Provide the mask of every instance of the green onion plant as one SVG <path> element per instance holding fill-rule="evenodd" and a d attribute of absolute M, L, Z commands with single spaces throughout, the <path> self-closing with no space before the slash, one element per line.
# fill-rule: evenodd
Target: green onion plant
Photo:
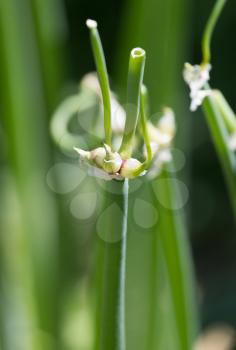
<path fill-rule="evenodd" d="M 150 170 L 165 175 L 165 166 L 159 163 L 160 151 L 169 151 L 169 145 L 164 147 L 150 133 L 150 127 L 153 131 L 154 135 L 163 133 L 172 140 L 175 132 L 173 111 L 167 109 L 162 118 L 167 118 L 169 125 L 165 131 L 149 123 L 148 91 L 143 82 L 146 53 L 142 48 L 135 48 L 131 50 L 129 62 L 127 81 L 127 96 L 125 108 L 125 121 L 119 147 L 114 142 L 116 132 L 113 127 L 112 100 L 106 63 L 96 21 L 88 19 L 86 23 L 90 32 L 90 36 L 100 87 L 98 94 L 103 105 L 104 139 L 100 141 L 99 147 L 89 150 L 82 150 L 80 145 L 74 143 L 74 151 L 78 153 L 82 165 L 101 182 L 106 181 L 102 191 L 104 198 L 104 214 L 113 204 L 119 209 L 120 215 L 112 214 L 104 221 L 99 217 L 96 228 L 100 231 L 97 240 L 96 316 L 94 350 L 127 350 L 126 318 L 127 314 L 126 301 L 127 286 L 126 288 L 127 249 L 133 249 L 126 244 L 129 237 L 129 218 L 131 214 L 129 202 L 129 183 L 140 177 L 148 182 Z M 196 336 L 197 320 L 195 306 L 193 274 L 187 238 L 180 219 L 176 219 L 173 212 L 166 214 L 165 210 L 160 209 L 160 224 L 152 230 L 152 234 L 158 237 L 161 245 L 167 272 L 171 303 L 171 311 L 176 337 L 176 349 L 186 350 L 191 347 Z M 70 97 L 59 106 L 52 119 L 51 130 L 54 139 L 58 144 L 64 133 L 66 137 L 65 148 L 72 148 L 72 143 L 78 141 L 83 146 L 85 142 L 81 136 L 70 135 L 68 126 L 74 112 L 85 109 L 97 102 L 94 96 L 87 96 L 83 101 L 83 90 L 77 95 Z M 177 196 L 175 188 L 168 187 L 162 189 L 170 202 Z M 143 148 L 145 150 L 141 160 L 134 158 Z M 157 201 L 153 198 L 152 203 L 159 208 Z M 152 149 L 153 143 L 159 146 Z M 150 299 L 150 305 L 156 307 Z M 158 296 L 153 293 L 155 301 Z"/>

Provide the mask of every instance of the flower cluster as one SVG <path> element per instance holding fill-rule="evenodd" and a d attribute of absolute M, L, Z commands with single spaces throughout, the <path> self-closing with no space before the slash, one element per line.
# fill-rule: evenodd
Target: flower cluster
<path fill-rule="evenodd" d="M 110 146 L 104 144 L 104 146 L 96 148 L 91 151 L 84 151 L 78 148 L 74 148 L 75 150 L 80 156 L 81 161 L 86 163 L 88 170 L 89 174 L 105 180 L 110 180 L 114 179 L 118 180 L 122 180 L 125 178 L 132 178 L 136 177 L 136 174 L 141 170 L 142 164 L 141 162 L 134 158 L 122 159 L 120 154 L 116 151 L 112 151 Z M 145 172 L 141 172 L 140 175 L 143 173 Z"/>
<path fill-rule="evenodd" d="M 211 90 L 210 89 L 206 89 L 206 85 L 210 78 L 210 74 L 211 66 L 210 64 L 198 65 L 192 65 L 188 63 L 186 63 L 184 67 L 183 75 L 185 82 L 189 85 L 191 102 L 190 109 L 192 111 L 196 111 L 196 110 L 202 103 L 205 97 L 210 95 L 211 94 Z"/>

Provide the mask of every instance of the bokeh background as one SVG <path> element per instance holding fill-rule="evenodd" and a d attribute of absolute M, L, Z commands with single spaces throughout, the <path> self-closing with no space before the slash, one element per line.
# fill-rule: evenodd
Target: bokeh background
<path fill-rule="evenodd" d="M 69 164 L 64 168 L 64 181 L 74 181 L 76 176 L 74 167 L 75 161 L 58 150 L 50 139 L 49 124 L 53 111 L 65 97 L 77 91 L 78 83 L 84 74 L 95 69 L 85 22 L 88 17 L 98 21 L 113 89 L 119 94 L 120 101 L 124 103 L 128 59 L 130 50 L 139 45 L 147 51 L 147 60 L 144 80 L 150 91 L 152 113 L 159 112 L 164 105 L 170 105 L 176 112 L 178 127 L 176 147 L 185 153 L 185 166 L 177 175 L 188 187 L 189 199 L 185 208 L 195 264 L 199 293 L 199 308 L 203 328 L 220 321 L 236 327 L 236 241 L 235 228 L 223 177 L 204 118 L 200 110 L 193 114 L 189 112 L 188 90 L 182 79 L 183 62 L 199 63 L 201 58 L 200 44 L 203 28 L 214 2 L 213 0 L 109 0 L 93 1 L 71 0 L 0 0 L 0 79 L 1 83 L 0 118 L 0 342 L 1 350 L 52 349 L 84 350 L 91 349 L 93 322 L 92 315 L 95 271 L 94 252 L 94 220 L 79 220 L 70 213 L 70 201 L 78 189 L 68 194 L 57 193 L 48 185 L 47 174 L 56 163 Z M 228 1 L 215 32 L 212 47 L 212 64 L 211 85 L 221 89 L 235 110 L 236 108 L 234 82 L 236 67 L 235 31 L 234 27 L 236 4 L 232 1 Z M 148 244 L 142 236 L 131 252 L 129 272 L 132 283 L 143 292 L 134 301 L 140 305 L 138 321 L 135 311 L 130 320 L 145 324 L 145 305 L 148 305 L 144 275 L 149 263 Z M 141 339 L 137 338 L 130 349 L 144 350 Z M 55 171 L 55 185 L 59 175 Z"/>

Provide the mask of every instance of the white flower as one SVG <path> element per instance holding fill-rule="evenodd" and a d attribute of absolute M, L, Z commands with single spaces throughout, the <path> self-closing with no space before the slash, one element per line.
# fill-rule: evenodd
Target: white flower
<path fill-rule="evenodd" d="M 196 111 L 197 109 L 202 103 L 205 97 L 210 96 L 212 91 L 209 89 L 205 90 L 201 90 L 195 91 L 190 92 L 191 101 L 190 108 L 191 111 Z"/>
<path fill-rule="evenodd" d="M 205 84 L 209 81 L 210 77 L 209 73 L 211 69 L 211 65 L 210 64 L 206 64 L 202 66 L 198 65 L 194 65 L 194 66 L 188 63 L 185 63 L 183 74 L 185 82 L 189 85 L 191 91 L 194 90 L 199 90 L 203 88 Z"/>
<path fill-rule="evenodd" d="M 189 85 L 191 102 L 190 109 L 191 111 L 195 111 L 202 102 L 207 95 L 208 97 L 211 92 L 211 90 L 203 89 L 208 81 L 209 81 L 210 77 L 211 64 L 207 64 L 200 66 L 201 65 L 196 65 L 192 66 L 191 64 L 187 63 L 186 63 L 184 67 L 183 75 L 185 82 Z"/>

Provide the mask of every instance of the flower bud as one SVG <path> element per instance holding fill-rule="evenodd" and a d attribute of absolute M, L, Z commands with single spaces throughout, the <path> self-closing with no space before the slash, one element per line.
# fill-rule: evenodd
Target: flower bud
<path fill-rule="evenodd" d="M 79 155 L 82 161 L 83 160 L 89 161 L 91 158 L 91 152 L 87 151 L 85 151 L 81 149 L 74 147 L 74 149 Z"/>
<path fill-rule="evenodd" d="M 125 160 L 122 165 L 120 172 L 120 175 L 125 178 L 133 178 L 136 176 L 136 172 L 139 170 L 142 165 L 142 163 L 136 159 L 134 158 L 130 158 L 126 160 Z"/>
<path fill-rule="evenodd" d="M 115 152 L 112 158 L 114 159 L 110 159 L 108 160 L 104 159 L 103 168 L 106 172 L 111 173 L 115 173 L 119 172 L 120 169 L 122 164 L 122 160 L 120 156 L 117 152 Z"/>
<path fill-rule="evenodd" d="M 111 174 L 113 174 L 118 173 L 121 167 L 122 163 L 122 159 L 118 152 L 112 152 L 111 149 L 108 145 L 104 144 L 104 149 L 106 153 L 106 156 L 103 163 L 103 169 L 107 172 Z"/>
<path fill-rule="evenodd" d="M 105 151 L 104 147 L 99 147 L 91 151 L 91 159 L 94 163 L 96 165 L 101 168 L 103 168 L 104 160 L 106 156 L 106 149 Z"/>

